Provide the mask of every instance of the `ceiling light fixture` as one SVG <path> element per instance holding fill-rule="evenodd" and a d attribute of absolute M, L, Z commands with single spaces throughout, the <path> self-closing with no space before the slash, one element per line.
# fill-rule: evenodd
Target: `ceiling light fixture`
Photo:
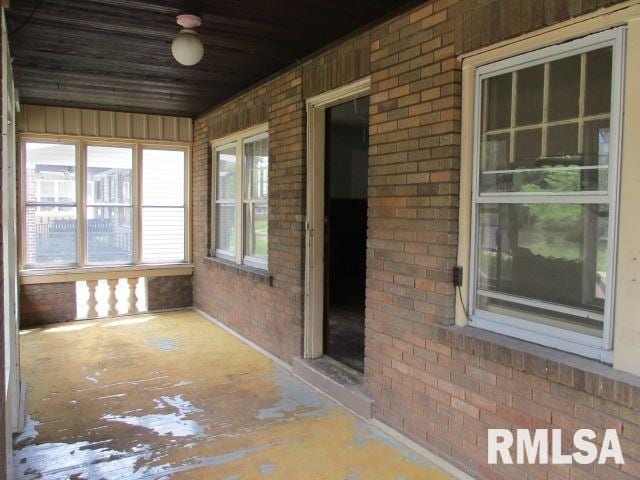
<path fill-rule="evenodd" d="M 176 17 L 178 25 L 182 26 L 183 28 L 178 35 L 172 42 L 172 53 L 174 58 L 181 64 L 187 66 L 192 66 L 196 64 L 202 59 L 204 52 L 204 47 L 195 30 L 202 25 L 202 20 L 199 16 L 190 14 L 181 14 Z"/>

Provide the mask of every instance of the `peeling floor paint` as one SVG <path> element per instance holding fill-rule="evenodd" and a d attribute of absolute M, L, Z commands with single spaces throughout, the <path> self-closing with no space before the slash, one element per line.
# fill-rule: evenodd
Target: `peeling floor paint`
<path fill-rule="evenodd" d="M 138 426 L 152 430 L 159 435 L 171 435 L 175 437 L 198 436 L 202 435 L 204 430 L 196 421 L 185 419 L 186 416 L 191 413 L 200 413 L 204 411 L 194 407 L 191 402 L 182 400 L 182 394 L 174 397 L 167 397 L 163 396 L 160 400 L 154 400 L 156 403 L 156 409 L 164 409 L 167 407 L 173 407 L 178 411 L 177 413 L 151 414 L 147 414 L 139 416 L 118 416 L 110 414 L 103 415 L 102 419 L 112 422 L 121 422 L 129 425 Z"/>
<path fill-rule="evenodd" d="M 192 311 L 132 317 L 125 322 L 111 319 L 48 327 L 21 332 L 22 369 L 27 388 L 28 417 L 24 433 L 15 438 L 15 479 L 110 479 L 188 479 L 241 480 L 254 479 L 369 480 L 439 480 L 451 477 L 292 376 L 289 372 Z"/>

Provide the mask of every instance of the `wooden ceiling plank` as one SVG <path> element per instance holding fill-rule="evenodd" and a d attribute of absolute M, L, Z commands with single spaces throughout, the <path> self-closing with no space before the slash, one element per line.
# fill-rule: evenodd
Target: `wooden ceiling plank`
<path fill-rule="evenodd" d="M 19 65 L 14 67 L 14 76 L 22 81 L 53 83 L 73 85 L 93 85 L 97 87 L 104 87 L 130 89 L 142 89 L 146 91 L 179 95 L 187 90 L 193 95 L 205 95 L 210 93 L 212 87 L 219 87 L 223 86 L 233 88 L 237 85 L 237 80 L 229 79 L 224 75 L 213 75 L 208 86 L 198 83 L 187 83 L 170 79 L 156 80 L 133 76 L 110 75 L 109 77 L 99 77 L 90 73 L 67 71 L 54 71 L 32 66 L 24 67 Z"/>
<path fill-rule="evenodd" d="M 19 34 L 25 42 L 29 37 L 29 32 L 37 29 L 43 33 L 53 29 L 63 36 L 70 38 L 74 37 L 83 38 L 106 35 L 110 41 L 136 42 L 145 47 L 158 48 L 157 40 L 163 40 L 168 47 L 179 31 L 179 27 L 173 22 L 146 22 L 134 17 L 98 14 L 77 9 L 59 9 L 49 5 L 45 10 L 39 11 Z M 209 30 L 203 27 L 197 31 L 203 43 L 208 47 L 226 49 L 242 52 L 251 51 L 273 55 L 289 56 L 300 49 L 278 39 L 256 34 L 235 28 Z M 23 8 L 14 10 L 13 17 L 17 21 L 24 21 L 32 11 Z M 37 38 L 31 35 L 31 39 L 43 38 L 38 34 Z"/>
<path fill-rule="evenodd" d="M 24 0 L 14 3 L 8 13 L 10 31 L 16 28 L 39 6 L 27 25 L 9 38 L 16 80 L 23 103 L 158 114 L 194 116 L 329 43 L 412 0 L 325 0 L 318 2 L 303 0 L 201 0 L 201 13 L 205 24 L 197 31 L 205 46 L 205 57 L 194 67 L 182 67 L 170 55 L 170 45 L 179 30 L 174 17 L 182 12 L 183 0 L 45 0 Z"/>

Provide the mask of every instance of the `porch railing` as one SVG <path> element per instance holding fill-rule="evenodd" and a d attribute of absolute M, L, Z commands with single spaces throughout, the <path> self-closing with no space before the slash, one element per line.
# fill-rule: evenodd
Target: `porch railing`
<path fill-rule="evenodd" d="M 88 221 L 87 240 L 92 262 L 99 263 L 103 262 L 124 261 L 132 254 L 132 234 L 130 229 L 120 229 L 112 219 L 93 219 Z M 49 263 L 62 255 L 66 257 L 73 257 L 76 251 L 76 220 L 54 220 L 49 223 L 36 223 L 36 250 L 38 263 Z"/>
<path fill-rule="evenodd" d="M 93 318 L 135 314 L 146 310 L 146 285 L 144 277 L 133 276 L 124 278 L 120 272 L 117 277 L 100 279 L 91 279 L 76 282 L 78 306 L 78 318 Z"/>

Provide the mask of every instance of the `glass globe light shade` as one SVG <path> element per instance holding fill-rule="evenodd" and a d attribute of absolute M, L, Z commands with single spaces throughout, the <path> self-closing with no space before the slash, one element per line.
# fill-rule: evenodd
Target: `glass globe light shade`
<path fill-rule="evenodd" d="M 187 66 L 191 66 L 197 64 L 202 59 L 204 52 L 204 47 L 196 32 L 190 29 L 183 29 L 173 41 L 172 44 L 172 53 L 175 59 L 181 64 Z"/>

